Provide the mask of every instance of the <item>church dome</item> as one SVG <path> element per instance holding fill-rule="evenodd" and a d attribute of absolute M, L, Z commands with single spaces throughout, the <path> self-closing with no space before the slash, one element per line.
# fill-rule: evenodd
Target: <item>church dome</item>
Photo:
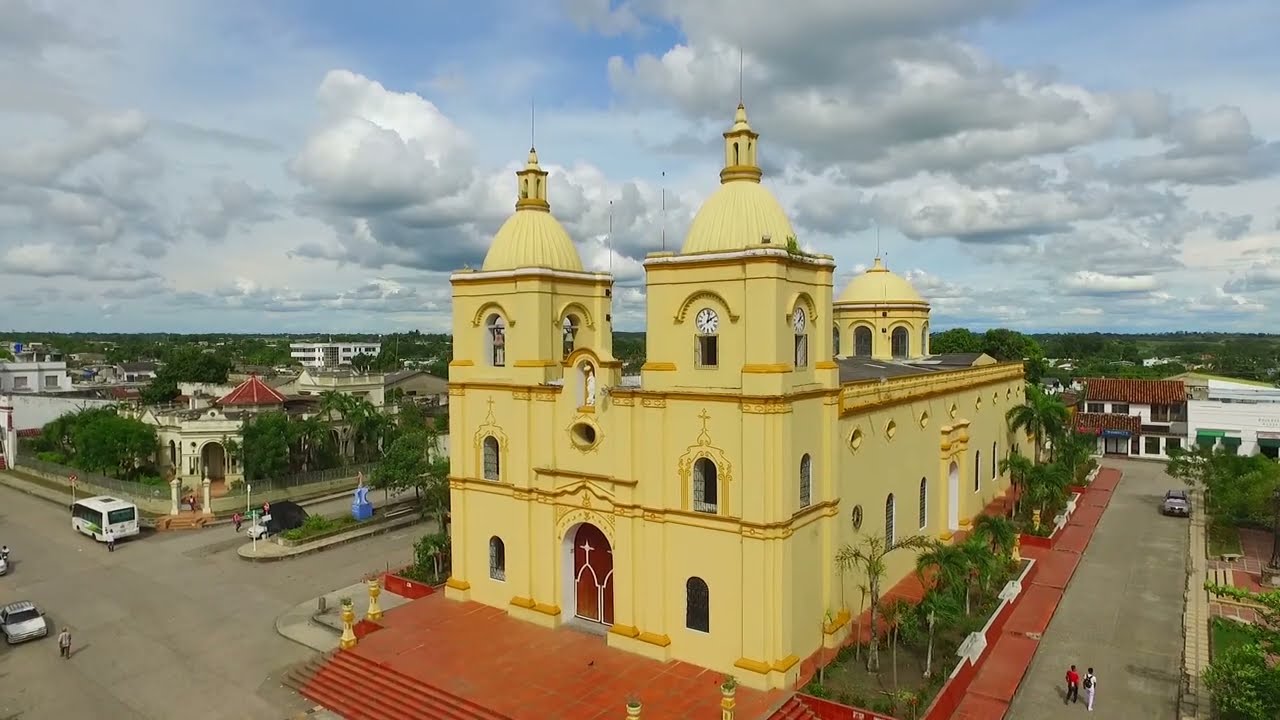
<path fill-rule="evenodd" d="M 482 267 L 483 271 L 507 270 L 528 267 L 543 267 L 558 270 L 581 272 L 583 267 L 580 257 L 572 240 L 562 225 L 548 212 L 532 210 L 520 210 L 507 219 L 495 235 Z"/>
<path fill-rule="evenodd" d="M 482 267 L 482 271 L 510 270 L 518 268 L 539 267 L 565 271 L 582 272 L 583 266 L 575 245 L 566 230 L 550 212 L 550 206 L 547 200 L 547 173 L 540 168 L 535 150 L 531 148 L 525 168 L 517 173 L 519 190 L 516 212 L 504 222 L 494 237 Z"/>
<path fill-rule="evenodd" d="M 766 242 L 785 248 L 789 237 L 795 236 L 787 216 L 773 194 L 758 182 L 735 181 L 724 184 L 706 200 L 692 221 L 682 249 L 683 253 L 739 250 Z"/>
<path fill-rule="evenodd" d="M 838 298 L 835 304 L 927 304 L 907 280 L 901 276 L 888 270 L 877 256 L 872 267 L 852 280 Z"/>
<path fill-rule="evenodd" d="M 744 106 L 740 104 L 737 109 L 733 126 L 725 134 L 725 164 L 721 174 L 721 187 L 706 200 L 692 221 L 681 252 L 692 253 L 740 250 L 766 243 L 786 247 L 789 238 L 794 236 L 794 231 L 783 209 L 771 192 L 761 184 L 762 172 L 758 164 L 758 136 L 749 125 Z"/>

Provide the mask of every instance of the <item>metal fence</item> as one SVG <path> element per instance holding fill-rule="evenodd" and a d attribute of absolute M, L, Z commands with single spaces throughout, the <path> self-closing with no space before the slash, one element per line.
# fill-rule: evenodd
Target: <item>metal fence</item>
<path fill-rule="evenodd" d="M 169 496 L 169 486 L 165 485 L 153 485 L 121 480 L 96 473 L 84 471 L 59 464 L 43 461 L 29 456 L 20 458 L 17 464 L 19 468 L 26 468 L 59 477 L 68 482 L 71 475 L 77 476 L 78 484 L 92 486 L 136 498 L 165 498 Z"/>
<path fill-rule="evenodd" d="M 253 481 L 253 485 L 281 489 L 356 477 L 358 473 L 364 473 L 366 480 L 372 473 L 377 463 L 366 463 L 333 468 Z"/>

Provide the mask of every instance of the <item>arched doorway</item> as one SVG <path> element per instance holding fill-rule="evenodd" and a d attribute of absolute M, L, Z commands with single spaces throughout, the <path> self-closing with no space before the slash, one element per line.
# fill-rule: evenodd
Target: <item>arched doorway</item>
<path fill-rule="evenodd" d="M 614 619 L 614 602 L 613 557 L 611 545 L 602 531 L 591 523 L 582 523 L 568 530 L 565 537 L 566 602 L 571 606 L 575 617 L 589 622 L 611 625 Z"/>
<path fill-rule="evenodd" d="M 178 465 L 178 448 L 177 444 L 174 440 L 170 440 L 168 444 L 168 448 L 169 466 L 176 468 Z"/>
<path fill-rule="evenodd" d="M 201 447 L 201 455 L 202 479 L 206 478 L 213 482 L 220 482 L 225 479 L 226 469 L 226 455 L 225 450 L 219 442 L 210 442 Z"/>
<path fill-rule="evenodd" d="M 953 531 L 959 530 L 959 506 L 960 484 L 959 467 L 957 463 L 953 461 L 950 465 L 948 477 L 948 528 Z"/>

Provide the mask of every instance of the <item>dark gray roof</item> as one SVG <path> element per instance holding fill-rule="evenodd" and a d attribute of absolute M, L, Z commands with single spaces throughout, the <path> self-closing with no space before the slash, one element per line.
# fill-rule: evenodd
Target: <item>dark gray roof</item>
<path fill-rule="evenodd" d="M 957 370 L 972 367 L 977 360 L 982 357 L 982 353 L 963 353 L 932 356 L 909 361 L 903 360 L 883 360 L 866 357 L 852 357 L 840 358 L 836 360 L 839 370 L 840 383 L 844 383 L 887 378 L 902 377 Z"/>
<path fill-rule="evenodd" d="M 156 363 L 141 361 L 136 362 L 128 362 L 122 363 L 120 367 L 126 372 L 148 372 L 155 371 L 157 367 Z"/>

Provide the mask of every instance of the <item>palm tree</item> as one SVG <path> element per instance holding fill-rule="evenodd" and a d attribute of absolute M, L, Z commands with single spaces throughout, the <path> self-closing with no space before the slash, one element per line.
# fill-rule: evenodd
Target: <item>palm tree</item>
<path fill-rule="evenodd" d="M 1065 433 L 1054 443 L 1053 452 L 1056 462 L 1060 463 L 1068 471 L 1072 483 L 1076 482 L 1078 469 L 1086 462 L 1096 449 L 1096 437 L 1089 434 L 1071 431 Z"/>
<path fill-rule="evenodd" d="M 1056 463 L 1035 466 L 1028 472 L 1024 480 L 1027 498 L 1033 507 L 1039 510 L 1043 518 L 1062 504 L 1066 497 L 1066 489 L 1070 481 L 1066 469 Z"/>
<path fill-rule="evenodd" d="M 854 548 L 846 544 L 840 551 L 852 555 L 854 564 L 863 569 L 869 590 L 871 614 L 869 619 L 870 629 L 870 643 L 867 668 L 869 672 L 879 672 L 879 641 L 877 629 L 877 614 L 880 601 L 880 585 L 886 571 L 885 559 L 888 554 L 898 549 L 928 550 L 934 541 L 927 537 L 919 535 L 908 536 L 889 544 L 882 535 L 868 535 L 864 539 L 861 547 Z"/>
<path fill-rule="evenodd" d="M 973 536 L 982 539 L 987 542 L 992 552 L 1003 557 L 1008 557 L 1012 552 L 1017 540 L 1018 530 L 1010 520 L 1002 516 L 984 514 L 978 517 L 974 524 Z"/>
<path fill-rule="evenodd" d="M 926 593 L 920 604 L 919 609 L 924 613 L 927 630 L 927 649 L 925 665 L 923 676 L 927 678 L 931 676 L 935 629 L 938 624 L 949 625 L 960 618 L 960 609 L 953 594 L 934 591 Z"/>
<path fill-rule="evenodd" d="M 898 687 L 896 652 L 899 628 L 901 623 L 911 608 L 911 604 L 903 598 L 893 598 L 884 600 L 881 604 L 881 613 L 890 637 L 891 651 L 892 675 L 895 691 Z"/>
<path fill-rule="evenodd" d="M 918 555 L 916 562 L 917 573 L 929 588 L 937 592 L 944 593 L 954 593 L 967 584 L 969 565 L 966 557 L 959 546 L 935 541 L 930 548 Z"/>
<path fill-rule="evenodd" d="M 1040 464 L 1044 440 L 1055 439 L 1061 436 L 1068 423 L 1068 410 L 1057 397 L 1046 393 L 1037 386 L 1028 384 L 1026 388 L 1025 403 L 1010 409 L 1006 414 L 1006 419 L 1009 429 L 1015 433 L 1021 431 L 1035 437 L 1035 461 Z"/>
<path fill-rule="evenodd" d="M 965 615 L 969 615 L 971 611 L 971 602 L 973 586 L 977 586 L 980 593 L 985 596 L 989 594 L 991 582 L 995 578 L 997 566 L 996 557 L 992 555 L 986 542 L 979 538 L 972 536 L 958 546 L 964 558 L 968 569 L 965 593 Z"/>
<path fill-rule="evenodd" d="M 1014 489 L 1014 515 L 1018 514 L 1021 507 L 1021 498 L 1025 490 L 1027 476 L 1035 466 L 1032 461 L 1019 453 L 1014 452 L 1000 461 L 1000 470 L 1009 474 L 1011 484 Z"/>

